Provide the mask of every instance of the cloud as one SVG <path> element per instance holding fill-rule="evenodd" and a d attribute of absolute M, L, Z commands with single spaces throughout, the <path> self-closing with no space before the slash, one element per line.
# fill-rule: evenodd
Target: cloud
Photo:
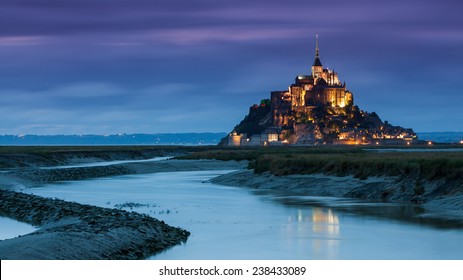
<path fill-rule="evenodd" d="M 275 39 L 280 39 L 302 30 L 313 32 L 330 29 L 334 32 L 342 32 L 353 24 L 363 31 L 387 22 L 396 22 L 401 24 L 418 20 L 424 24 L 423 18 L 432 19 L 435 12 L 442 9 L 441 4 L 433 5 L 431 1 L 408 1 L 407 6 L 401 1 L 374 2 L 361 0 L 347 2 L 338 0 L 316 3 L 298 0 L 282 1 L 266 1 L 264 5 L 261 1 L 183 1 L 139 0 L 135 2 L 127 0 L 71 1 L 42 1 L 7 0 L 0 3 L 0 24 L 9 28 L 0 30 L 0 36 L 53 36 L 72 41 L 73 37 L 103 35 L 111 43 L 121 46 L 131 43 L 126 41 L 118 42 L 117 38 L 134 37 L 129 35 L 150 33 L 172 41 L 174 36 L 185 38 L 182 42 L 195 42 L 207 39 L 230 40 L 252 40 L 276 35 Z M 432 21 L 439 27 L 439 21 Z"/>
<path fill-rule="evenodd" d="M 31 46 L 44 44 L 48 42 L 47 38 L 46 37 L 36 36 L 7 36 L 3 37 L 0 37 L 0 47 L 5 46 L 11 47 L 14 46 Z"/>
<path fill-rule="evenodd" d="M 1 100 L 0 103 L 3 106 L 8 106 L 26 109 L 31 108 L 65 108 L 72 107 L 77 108 L 80 102 L 85 107 L 90 107 L 94 105 L 93 102 L 102 100 L 103 99 L 107 101 L 107 104 L 114 104 L 114 100 L 124 94 L 123 89 L 114 85 L 103 83 L 85 83 L 83 84 L 72 84 L 44 90 L 33 91 L 21 90 L 4 90 L 0 91 Z"/>
<path fill-rule="evenodd" d="M 321 58 L 324 65 L 337 70 L 365 111 L 375 109 L 379 115 L 393 116 L 393 110 L 409 111 L 413 115 L 439 119 L 449 111 L 457 112 L 461 94 L 459 90 L 460 66 L 463 62 L 462 2 L 454 0 L 436 1 L 411 0 L 371 1 L 365 0 L 316 2 L 304 0 L 233 1 L 207 0 L 186 1 L 182 0 L 79 0 L 1 0 L 0 5 L 0 26 L 9 27 L 0 29 L 0 105 L 3 117 L 0 131 L 47 132 L 106 133 L 156 131 L 228 131 L 246 114 L 249 106 L 268 96 L 271 90 L 282 90 L 292 83 L 295 75 L 309 72 L 313 57 L 314 33 L 320 33 Z M 452 115 L 454 127 L 463 121 L 462 116 Z M 455 100 L 442 110 L 441 96 L 445 100 Z M 421 100 L 439 105 L 433 108 Z"/>
<path fill-rule="evenodd" d="M 41 91 L 1 91 L 0 109 L 4 115 L 0 127 L 0 131 L 16 134 L 79 134 L 94 133 L 98 134 L 113 133 L 160 132 L 201 131 L 206 123 L 209 131 L 224 131 L 223 124 L 230 125 L 237 119 L 229 118 L 224 122 L 222 117 L 234 112 L 224 113 L 221 103 L 220 93 L 215 99 L 203 93 L 203 89 L 195 85 L 185 83 L 157 84 L 145 88 L 135 89 L 126 88 L 112 84 L 100 83 L 88 83 L 86 84 L 72 84 Z"/>
<path fill-rule="evenodd" d="M 300 38 L 306 29 L 300 28 L 290 28 L 272 27 L 250 28 L 247 26 L 236 26 L 232 27 L 228 26 L 224 27 L 210 26 L 212 27 L 205 27 L 159 30 L 154 30 L 148 33 L 148 36 L 156 40 L 161 40 L 167 42 L 179 44 L 203 44 L 212 41 L 221 41 L 228 42 L 232 41 L 243 42 L 250 42 L 258 40 L 279 40 L 293 38 Z"/>

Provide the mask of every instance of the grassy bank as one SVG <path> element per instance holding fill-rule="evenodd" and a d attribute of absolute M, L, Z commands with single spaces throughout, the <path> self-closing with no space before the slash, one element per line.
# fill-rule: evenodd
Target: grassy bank
<path fill-rule="evenodd" d="M 352 148 L 348 147 L 279 147 L 274 148 L 234 149 L 220 149 L 195 152 L 190 154 L 184 158 L 198 159 L 203 158 L 225 160 L 250 160 L 249 166 L 256 173 L 270 172 L 278 176 L 294 174 L 306 174 L 321 173 L 339 176 L 353 175 L 357 178 L 364 179 L 370 176 L 403 176 L 412 177 L 419 180 L 434 180 L 443 179 L 450 180 L 463 178 L 463 152 L 377 152 L 367 150 L 356 147 Z"/>
<path fill-rule="evenodd" d="M 463 154 L 451 153 L 439 154 L 431 153 L 347 153 L 345 154 L 327 154 L 323 155 L 317 154 L 289 155 L 264 155 L 251 162 L 250 167 L 254 169 L 256 173 L 260 173 L 268 171 L 276 175 L 323 173 L 329 175 L 343 176 L 352 175 L 357 178 L 364 179 L 370 176 L 410 176 L 422 179 L 432 180 L 444 178 L 447 179 L 463 178 Z"/>
<path fill-rule="evenodd" d="M 365 152 L 360 148 L 356 147 L 352 148 L 340 147 L 295 147 L 284 146 L 280 147 L 269 147 L 235 148 L 231 147 L 223 148 L 216 148 L 192 152 L 187 155 L 178 157 L 184 159 L 207 159 L 226 160 L 224 161 L 233 160 L 239 161 L 244 160 L 253 161 L 263 156 L 273 155 L 284 156 L 290 156 L 304 154 L 320 154 L 324 155 L 329 154 L 344 154 L 349 153 L 356 154 Z"/>

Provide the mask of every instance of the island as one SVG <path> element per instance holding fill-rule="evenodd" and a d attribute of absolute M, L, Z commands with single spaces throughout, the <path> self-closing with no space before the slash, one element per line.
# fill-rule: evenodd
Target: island
<path fill-rule="evenodd" d="M 301 145 L 335 144 L 348 145 L 370 144 L 377 145 L 409 145 L 419 140 L 416 134 L 412 129 L 393 125 L 381 120 L 377 113 L 364 111 L 354 104 L 354 94 L 346 88 L 346 83 L 341 81 L 337 72 L 328 68 L 324 68 L 320 59 L 317 34 L 315 56 L 310 74 L 297 75 L 294 83 L 289 86 L 287 90 L 277 91 L 272 91 L 270 99 L 263 99 L 260 103 L 251 106 L 248 114 L 239 124 L 234 127 L 233 131 L 219 143 L 224 146 L 260 146 L 284 144 Z"/>

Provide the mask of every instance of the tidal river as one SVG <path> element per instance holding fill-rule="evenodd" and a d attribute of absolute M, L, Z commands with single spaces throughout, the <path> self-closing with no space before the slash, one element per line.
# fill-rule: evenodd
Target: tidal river
<path fill-rule="evenodd" d="M 367 210 L 356 213 L 340 210 L 351 204 L 357 206 L 361 203 L 337 199 L 297 197 L 277 197 L 255 193 L 249 189 L 238 187 L 227 187 L 208 183 L 207 180 L 229 171 L 194 171 L 190 172 L 175 172 L 122 176 L 54 184 L 24 190 L 30 193 L 105 207 L 115 207 L 145 213 L 168 223 L 188 230 L 192 233 L 187 242 L 152 257 L 150 259 L 463 259 L 463 229 L 415 223 L 385 217 L 374 212 L 401 206 L 393 205 L 363 204 L 360 208 Z M 286 201 L 327 200 L 333 207 L 313 206 L 302 203 L 290 204 Z"/>

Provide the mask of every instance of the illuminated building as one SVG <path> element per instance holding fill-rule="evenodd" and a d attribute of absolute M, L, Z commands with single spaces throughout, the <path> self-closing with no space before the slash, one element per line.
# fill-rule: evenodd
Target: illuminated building
<path fill-rule="evenodd" d="M 249 113 L 244 119 L 222 143 L 223 145 L 240 146 L 291 144 L 305 145 L 324 144 L 364 145 L 369 144 L 381 145 L 386 144 L 409 144 L 417 140 L 416 134 L 410 129 L 390 125 L 387 121 L 383 122 L 375 112 L 370 113 L 359 109 L 354 103 L 353 93 L 346 89 L 346 83 L 340 81 L 338 73 L 333 70 L 323 67 L 319 53 L 318 35 L 317 34 L 314 61 L 310 69 L 310 74 L 297 75 L 294 83 L 289 86 L 287 90 L 271 92 L 271 98 L 262 100 L 260 105 L 255 104 L 250 107 Z"/>
<path fill-rule="evenodd" d="M 347 90 L 345 85 L 340 82 L 338 75 L 334 70 L 324 69 L 319 56 L 318 39 L 318 34 L 316 40 L 316 49 L 314 62 L 312 66 L 310 75 L 298 75 L 295 79 L 295 83 L 290 86 L 287 91 L 275 91 L 271 93 L 271 99 L 273 118 L 273 124 L 276 126 L 285 126 L 290 125 L 292 121 L 290 112 L 309 114 L 315 107 L 322 106 L 330 106 L 334 108 L 343 108 L 349 105 L 353 105 L 353 96 L 351 92 Z"/>

